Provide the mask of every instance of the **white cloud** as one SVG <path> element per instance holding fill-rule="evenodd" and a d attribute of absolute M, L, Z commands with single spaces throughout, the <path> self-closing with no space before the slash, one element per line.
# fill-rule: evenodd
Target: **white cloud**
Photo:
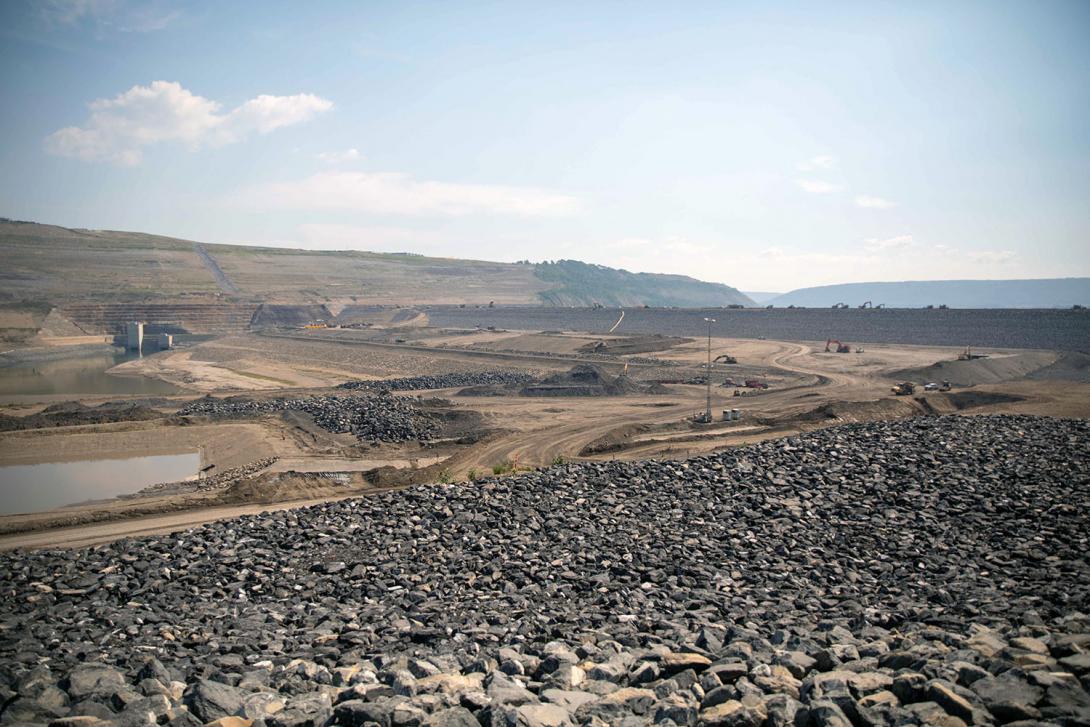
<path fill-rule="evenodd" d="M 234 143 L 255 132 L 265 134 L 282 127 L 302 122 L 332 108 L 332 102 L 311 94 L 284 96 L 260 95 L 223 114 L 220 104 L 192 93 L 176 82 L 156 81 L 147 86 L 135 86 L 112 99 L 97 99 L 89 104 L 90 116 L 84 125 L 63 128 L 46 137 L 45 148 L 53 154 L 89 161 L 107 161 L 123 165 L 134 165 L 140 162 L 144 147 L 164 142 L 181 142 L 193 148 Z"/>
<path fill-rule="evenodd" d="M 855 198 L 856 205 L 862 208 L 875 209 L 888 209 L 896 206 L 897 204 L 882 197 L 870 195 L 860 195 Z"/>
<path fill-rule="evenodd" d="M 1018 256 L 1014 251 L 1008 250 L 985 250 L 966 253 L 967 257 L 974 262 L 986 264 L 1005 264 L 1013 261 Z"/>
<path fill-rule="evenodd" d="M 355 161 L 361 158 L 360 152 L 355 148 L 350 148 L 345 150 L 328 152 L 323 152 L 316 155 L 319 160 L 328 164 L 337 164 L 346 162 Z"/>
<path fill-rule="evenodd" d="M 237 196 L 236 201 L 244 205 L 262 209 L 275 208 L 351 211 L 379 214 L 414 216 L 463 216 L 477 214 L 528 216 L 560 216 L 574 214 L 579 208 L 579 202 L 574 197 L 551 191 L 527 187 L 454 183 L 415 179 L 403 173 L 329 171 L 319 173 L 301 180 L 260 185 L 246 189 Z"/>
<path fill-rule="evenodd" d="M 910 233 L 885 239 L 868 238 L 863 241 L 865 249 L 872 251 L 877 251 L 901 249 L 913 246 L 913 237 Z"/>
<path fill-rule="evenodd" d="M 838 161 L 836 157 L 829 155 L 818 155 L 804 162 L 799 163 L 797 166 L 798 171 L 806 172 L 836 169 Z"/>
<path fill-rule="evenodd" d="M 836 192 L 841 190 L 842 186 L 821 180 L 814 180 L 800 179 L 796 181 L 799 187 L 808 193 L 815 194 L 827 194 Z"/>

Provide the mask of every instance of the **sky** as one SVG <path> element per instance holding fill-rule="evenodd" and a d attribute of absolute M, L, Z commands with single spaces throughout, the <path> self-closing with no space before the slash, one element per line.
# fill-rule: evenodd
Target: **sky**
<path fill-rule="evenodd" d="M 806 286 L 858 281 L 1090 276 L 1090 2 L 1074 1 L 658 2 L 130 2 L 126 0 L 3 0 L 0 11 L 0 216 L 83 228 L 133 230 L 217 243 L 389 251 L 501 261 L 575 259 L 638 271 L 683 274 L 748 290 L 780 292 Z"/>

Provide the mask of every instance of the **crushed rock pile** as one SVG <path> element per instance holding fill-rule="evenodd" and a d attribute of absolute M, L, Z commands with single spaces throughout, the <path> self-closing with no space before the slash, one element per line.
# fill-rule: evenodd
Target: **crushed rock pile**
<path fill-rule="evenodd" d="M 419 408 L 412 398 L 392 396 L 385 391 L 369 396 L 314 396 L 257 400 L 242 398 L 219 399 L 207 396 L 187 404 L 178 413 L 183 416 L 200 415 L 216 418 L 230 418 L 260 415 L 291 410 L 300 411 L 311 415 L 318 426 L 333 433 L 352 433 L 362 441 L 379 442 L 399 442 L 432 439 L 439 430 L 438 422 Z"/>
<path fill-rule="evenodd" d="M 257 725 L 815 725 L 984 724 L 1035 721 L 1085 725 L 1090 718 L 1090 513 L 1090 423 L 1020 416 L 925 418 L 848 425 L 680 462 L 590 462 L 464 485 L 432 486 L 209 524 L 181 534 L 122 541 L 88 550 L 0 554 L 2 723 L 41 723 L 75 714 L 135 723 L 194 725 L 233 715 Z"/>
<path fill-rule="evenodd" d="M 256 460 L 237 467 L 227 469 L 221 472 L 194 480 L 187 480 L 153 484 L 131 495 L 121 495 L 118 499 L 128 499 L 144 496 L 178 492 L 204 492 L 227 488 L 242 479 L 249 478 L 267 468 L 278 461 L 279 457 L 274 456 Z"/>
<path fill-rule="evenodd" d="M 512 371 L 488 371 L 484 372 L 458 372 L 452 373 L 377 380 L 354 380 L 343 383 L 337 387 L 350 390 L 403 391 L 441 389 L 459 387 L 522 384 L 531 381 L 535 378 L 527 373 Z"/>

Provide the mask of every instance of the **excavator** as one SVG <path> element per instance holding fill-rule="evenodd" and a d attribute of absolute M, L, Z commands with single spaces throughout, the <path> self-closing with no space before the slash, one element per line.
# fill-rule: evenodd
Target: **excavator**
<path fill-rule="evenodd" d="M 718 363 L 720 362 L 728 364 L 736 364 L 737 362 L 736 358 L 730 355 L 726 354 L 722 354 L 717 356 L 713 359 L 713 363 Z"/>
<path fill-rule="evenodd" d="M 840 353 L 851 353 L 851 348 L 850 346 L 839 341 L 840 340 L 828 339 L 826 345 L 825 352 L 832 352 L 831 344 L 836 344 L 835 352 Z"/>

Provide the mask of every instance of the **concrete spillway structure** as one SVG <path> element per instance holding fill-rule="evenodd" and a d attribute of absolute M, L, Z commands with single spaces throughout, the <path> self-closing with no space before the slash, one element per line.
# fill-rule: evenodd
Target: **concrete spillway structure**
<path fill-rule="evenodd" d="M 129 350 L 141 351 L 142 347 L 144 332 L 144 326 L 143 322 L 129 321 L 126 326 L 127 338 L 126 348 Z"/>

